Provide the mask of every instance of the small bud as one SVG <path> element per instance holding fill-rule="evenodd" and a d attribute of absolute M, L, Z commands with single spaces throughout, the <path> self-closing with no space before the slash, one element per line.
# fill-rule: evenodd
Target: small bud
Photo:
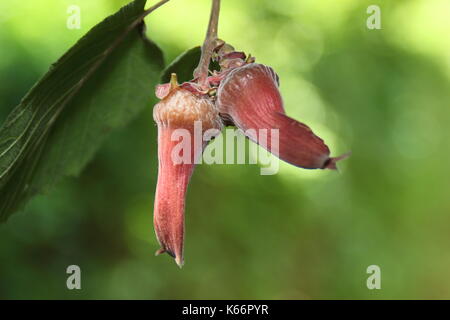
<path fill-rule="evenodd" d="M 153 116 L 158 128 L 158 156 L 159 160 L 158 179 L 155 198 L 154 211 L 154 223 L 156 235 L 161 247 L 156 254 L 166 252 L 174 258 L 180 268 L 183 264 L 184 221 L 185 196 L 190 178 L 193 172 L 196 160 L 200 157 L 207 142 L 202 140 L 199 144 L 194 141 L 194 124 L 200 121 L 202 130 L 201 135 L 207 130 L 214 128 L 220 130 L 222 125 L 216 109 L 208 96 L 197 95 L 177 84 L 173 75 L 169 89 L 163 94 L 164 98 L 154 107 Z M 173 140 L 175 132 L 181 129 L 190 134 L 189 146 L 190 154 L 182 156 L 188 161 L 181 163 L 174 161 L 174 148 L 181 143 Z"/>
<path fill-rule="evenodd" d="M 336 169 L 335 162 L 345 157 L 329 158 L 330 151 L 321 138 L 317 137 L 308 126 L 289 117 L 285 113 L 281 96 L 278 88 L 279 80 L 277 75 L 272 68 L 259 64 L 251 63 L 234 69 L 226 75 L 219 85 L 216 104 L 221 115 L 224 119 L 232 121 L 238 128 L 242 129 L 249 139 L 257 143 L 283 160 L 297 166 L 310 169 L 319 168 Z M 272 146 L 271 129 L 279 129 L 279 144 Z M 267 139 L 258 139 L 259 129 L 267 129 Z"/>

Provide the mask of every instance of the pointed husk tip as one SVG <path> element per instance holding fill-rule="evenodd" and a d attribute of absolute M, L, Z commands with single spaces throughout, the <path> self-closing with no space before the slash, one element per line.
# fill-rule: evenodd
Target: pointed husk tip
<path fill-rule="evenodd" d="M 166 253 L 172 257 L 175 261 L 179 268 L 182 268 L 184 264 L 184 260 L 182 256 L 178 256 L 175 254 L 163 248 L 160 248 L 155 252 L 155 256 L 158 256 L 164 253 Z"/>
<path fill-rule="evenodd" d="M 348 152 L 338 157 L 330 157 L 325 163 L 322 169 L 325 169 L 338 170 L 336 163 L 341 160 L 348 158 L 351 154 L 351 152 Z"/>

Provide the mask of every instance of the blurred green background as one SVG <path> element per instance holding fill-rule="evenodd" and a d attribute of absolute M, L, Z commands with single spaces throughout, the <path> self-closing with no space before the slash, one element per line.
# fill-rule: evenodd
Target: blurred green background
<path fill-rule="evenodd" d="M 149 102 L 148 109 L 127 127 L 113 133 L 80 177 L 64 179 L 50 194 L 37 197 L 21 212 L 12 216 L 6 224 L 0 225 L 0 298 L 121 299 L 334 299 L 413 299 L 450 298 L 450 155 L 448 126 L 450 114 L 450 2 L 446 0 L 367 1 L 363 0 L 227 0 L 222 2 L 219 35 L 237 48 L 257 57 L 257 61 L 271 66 L 278 72 L 288 114 L 306 123 L 329 144 L 334 156 L 352 150 L 352 156 L 340 164 L 340 172 L 303 170 L 282 163 L 279 174 L 261 177 L 258 165 L 199 165 L 193 177 L 187 197 L 185 265 L 181 271 L 168 256 L 154 257 L 158 245 L 153 231 L 152 212 L 157 172 L 156 129 L 152 119 L 152 106 L 156 100 Z M 56 59 L 94 25 L 126 4 L 127 0 L 28 0 L 0 2 L 0 117 L 1 121 Z M 149 37 L 159 44 L 169 62 L 183 51 L 202 43 L 210 9 L 210 0 L 172 0 L 147 19 Z M 69 291 L 66 287 L 66 267 L 72 264 L 80 265 L 82 272 L 82 290 Z M 382 30 L 366 29 L 367 7 L 377 3 L 381 8 Z M 73 4 L 81 7 L 81 30 L 66 29 L 67 7 Z M 366 268 L 373 263 L 381 268 L 381 290 L 368 290 Z"/>

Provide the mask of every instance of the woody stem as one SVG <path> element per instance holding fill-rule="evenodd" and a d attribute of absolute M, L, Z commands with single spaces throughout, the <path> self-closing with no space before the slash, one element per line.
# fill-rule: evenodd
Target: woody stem
<path fill-rule="evenodd" d="M 213 52 L 217 46 L 217 36 L 218 24 L 220 8 L 220 0 L 212 0 L 212 6 L 211 10 L 209 23 L 205 39 L 202 48 L 201 57 L 198 65 L 194 72 L 194 78 L 198 78 L 198 83 L 201 87 L 206 89 L 209 88 L 207 81 L 209 66 L 213 53 Z"/>

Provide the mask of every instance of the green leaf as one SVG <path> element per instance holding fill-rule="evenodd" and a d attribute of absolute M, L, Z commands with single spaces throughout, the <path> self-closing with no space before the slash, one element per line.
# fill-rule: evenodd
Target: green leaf
<path fill-rule="evenodd" d="M 161 83 L 166 83 L 170 81 L 170 77 L 172 73 L 176 73 L 179 83 L 187 81 L 192 80 L 193 76 L 193 72 L 197 66 L 199 62 L 201 54 L 201 48 L 198 46 L 184 52 L 171 62 L 162 73 L 161 78 Z"/>
<path fill-rule="evenodd" d="M 157 83 L 164 64 L 162 53 L 157 46 L 145 38 L 143 19 L 148 12 L 143 9 L 147 0 L 135 0 L 94 27 L 59 59 L 10 114 L 0 130 L 0 220 L 5 220 L 25 203 L 32 195 L 49 190 L 64 175 L 77 175 L 92 157 L 110 131 L 125 124 L 146 107 L 150 107 L 154 102 L 154 87 Z"/>

